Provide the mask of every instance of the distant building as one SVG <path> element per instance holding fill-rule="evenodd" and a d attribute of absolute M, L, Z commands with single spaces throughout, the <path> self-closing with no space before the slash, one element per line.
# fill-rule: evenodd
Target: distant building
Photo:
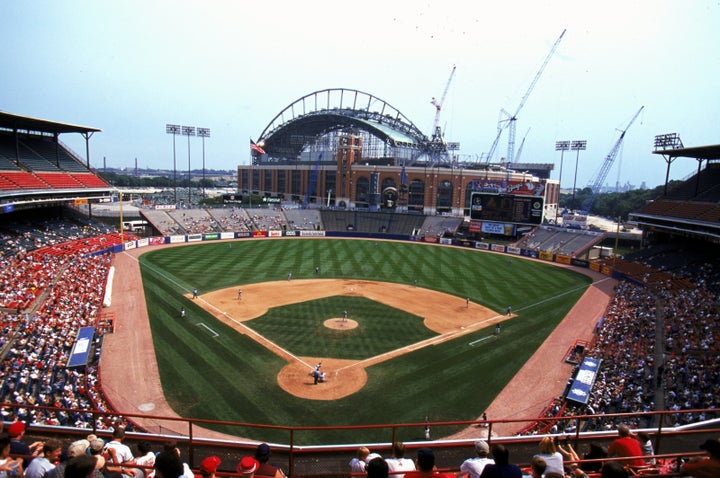
<path fill-rule="evenodd" d="M 555 219 L 559 197 L 558 181 L 538 177 L 527 172 L 519 172 L 494 165 L 459 165 L 455 162 L 405 166 L 391 161 L 385 164 L 363 160 L 363 142 L 361 136 L 345 134 L 338 136 L 336 150 L 324 155 L 325 160 L 307 161 L 257 161 L 252 165 L 238 166 L 238 193 L 280 198 L 310 207 L 332 207 L 354 209 L 412 211 L 428 215 L 443 214 L 470 216 L 490 221 L 525 223 L 540 223 L 543 217 Z M 476 203 L 472 204 L 473 195 Z"/>

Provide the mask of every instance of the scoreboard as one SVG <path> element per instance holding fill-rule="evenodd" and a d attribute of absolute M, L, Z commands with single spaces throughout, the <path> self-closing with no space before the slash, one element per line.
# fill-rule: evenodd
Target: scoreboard
<path fill-rule="evenodd" d="M 483 192 L 471 192 L 471 198 L 470 217 L 475 220 L 488 221 L 533 224 L 542 224 L 544 206 L 542 197 L 536 196 L 491 193 Z"/>

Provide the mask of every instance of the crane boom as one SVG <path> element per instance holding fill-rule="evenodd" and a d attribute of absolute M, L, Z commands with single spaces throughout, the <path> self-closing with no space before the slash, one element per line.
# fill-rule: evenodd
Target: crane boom
<path fill-rule="evenodd" d="M 440 120 L 440 113 L 453 78 L 456 70 L 456 66 L 454 65 L 451 72 L 440 100 L 439 103 L 434 96 L 430 102 L 435 106 L 436 110 L 433 126 L 432 133 L 433 137 L 433 141 L 439 141 L 442 137 L 442 133 L 439 126 Z"/>
<path fill-rule="evenodd" d="M 533 90 L 544 70 L 557 49 L 566 31 L 565 29 L 563 31 L 554 44 L 549 52 L 540 68 L 533 79 L 525 94 L 522 98 L 514 114 L 509 119 L 509 124 L 507 162 L 511 163 L 515 161 L 514 154 L 517 116 L 525 104 L 529 96 Z"/>
<path fill-rule="evenodd" d="M 607 155 L 595 179 L 590 185 L 591 190 L 592 192 L 590 197 L 586 199 L 583 205 L 583 210 L 589 213 L 591 207 L 594 201 L 595 196 L 600 193 L 605 180 L 610 170 L 623 143 L 625 135 L 629 128 L 633 124 L 644 108 L 644 106 L 641 106 L 621 133 L 615 144 Z"/>
<path fill-rule="evenodd" d="M 515 153 L 514 148 L 516 132 L 515 133 L 517 117 L 521 111 L 547 65 L 557 49 L 566 31 L 564 30 L 555 42 L 522 98 L 514 114 L 511 115 L 508 111 L 501 109 L 501 115 L 504 115 L 507 119 L 499 120 L 498 133 L 496 138 L 486 158 L 486 162 L 490 162 L 493 156 L 501 134 L 504 129 L 508 127 L 508 147 L 506 160 L 509 164 L 515 161 L 514 157 Z"/>

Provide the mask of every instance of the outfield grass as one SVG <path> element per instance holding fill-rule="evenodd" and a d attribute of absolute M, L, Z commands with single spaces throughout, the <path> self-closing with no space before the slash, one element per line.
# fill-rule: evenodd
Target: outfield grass
<path fill-rule="evenodd" d="M 285 239 L 213 243 L 152 251 L 140 257 L 144 287 L 163 388 L 170 404 L 182 416 L 264 424 L 324 426 L 476 419 L 561 320 L 589 285 L 590 279 L 573 271 L 509 256 L 457 248 L 372 240 Z M 425 348 L 369 368 L 367 385 L 360 392 L 336 401 L 304 400 L 288 394 L 278 387 L 275 377 L 285 362 L 247 337 L 236 333 L 181 295 L 197 287 L 200 293 L 244 284 L 285 279 L 290 271 L 294 278 L 316 278 L 315 266 L 320 266 L 320 278 L 356 278 L 418 285 L 474 300 L 502 314 L 510 304 L 518 317 L 505 322 L 500 338 L 491 337 L 491 330 L 481 330 L 445 343 Z M 288 344 L 297 355 L 348 358 L 351 348 L 361 358 L 400 344 L 422 340 L 432 333 L 417 323 L 413 315 L 375 304 L 359 305 L 368 312 L 362 323 L 389 313 L 398 314 L 398 319 L 371 326 L 394 338 L 378 344 L 366 334 L 345 335 L 337 343 L 331 334 L 313 332 L 327 315 L 338 316 L 338 297 L 275 309 L 247 324 L 276 341 Z M 377 439 L 388 440 L 387 432 L 312 432 L 295 435 L 296 440 L 308 443 L 368 442 Z M 232 433 L 286 442 L 288 433 L 271 430 L 224 429 Z M 400 430 L 399 440 L 421 439 L 422 429 Z M 301 327 L 287 327 L 288 314 L 307 322 Z M 181 306 L 187 310 L 187 320 L 178 319 Z M 454 430 L 433 430 L 436 437 Z M 485 338 L 472 347 L 469 343 Z M 201 320 L 207 327 L 196 326 Z"/>

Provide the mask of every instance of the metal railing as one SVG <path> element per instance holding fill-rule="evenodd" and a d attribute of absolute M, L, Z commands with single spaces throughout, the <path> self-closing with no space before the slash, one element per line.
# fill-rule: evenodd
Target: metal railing
<path fill-rule="evenodd" d="M 93 427 L 88 429 L 28 423 L 26 435 L 40 440 L 50 437 L 71 440 L 82 438 L 91 433 L 110 440 L 111 430 L 98 425 L 104 422 L 110 426 L 120 420 L 128 421 L 133 429 L 126 434 L 127 445 L 145 440 L 157 445 L 170 441 L 177 442 L 185 461 L 195 469 L 203 458 L 210 455 L 220 456 L 223 461 L 218 475 L 234 473 L 235 466 L 244 455 L 252 454 L 267 432 L 283 432 L 288 438 L 269 443 L 273 452 L 272 461 L 294 477 L 311 477 L 350 476 L 348 463 L 360 446 L 367 446 L 373 451 L 387 456 L 400 434 L 407 435 L 407 429 L 422 429 L 428 425 L 435 434 L 440 431 L 471 430 L 472 438 L 404 441 L 410 458 L 418 448 L 429 447 L 435 449 L 438 468 L 456 472 L 463 460 L 474 455 L 473 444 L 476 439 L 485 438 L 489 444 L 502 443 L 510 450 L 510 461 L 526 468 L 536 452 L 539 440 L 545 436 L 555 436 L 574 447 L 582 457 L 581 450 L 591 442 L 606 446 L 618 436 L 615 429 L 589 432 L 576 431 L 568 434 L 498 436 L 493 430 L 500 424 L 517 424 L 518 430 L 527 422 L 557 420 L 557 417 L 459 421 L 326 427 L 269 425 L 159 416 L 129 413 L 113 413 L 82 410 L 93 415 Z M 666 461 L 674 460 L 680 465 L 681 459 L 702 455 L 699 445 L 709 438 L 716 439 L 720 434 L 720 418 L 678 427 L 663 426 L 663 416 L 704 412 L 709 415 L 716 410 L 689 410 L 680 412 L 674 411 L 648 412 L 658 426 L 641 429 L 651 435 L 657 458 Z M 351 438 L 343 443 L 303 443 L 303 434 L 307 431 L 326 431 L 331 436 L 340 430 L 343 436 Z M 78 410 L 4 403 L 0 407 L 8 412 L 23 409 L 31 416 L 34 408 L 59 413 L 72 413 Z M 353 443 L 353 431 L 377 430 L 378 441 Z M 639 414 L 605 414 L 603 418 L 613 418 L 619 423 Z M 596 417 L 591 415 L 579 415 L 563 419 L 586 422 Z M 580 465 L 595 462 L 599 460 L 581 460 Z M 665 476 L 677 476 L 677 469 Z M 257 438 L 240 438 L 244 436 L 253 436 Z"/>

